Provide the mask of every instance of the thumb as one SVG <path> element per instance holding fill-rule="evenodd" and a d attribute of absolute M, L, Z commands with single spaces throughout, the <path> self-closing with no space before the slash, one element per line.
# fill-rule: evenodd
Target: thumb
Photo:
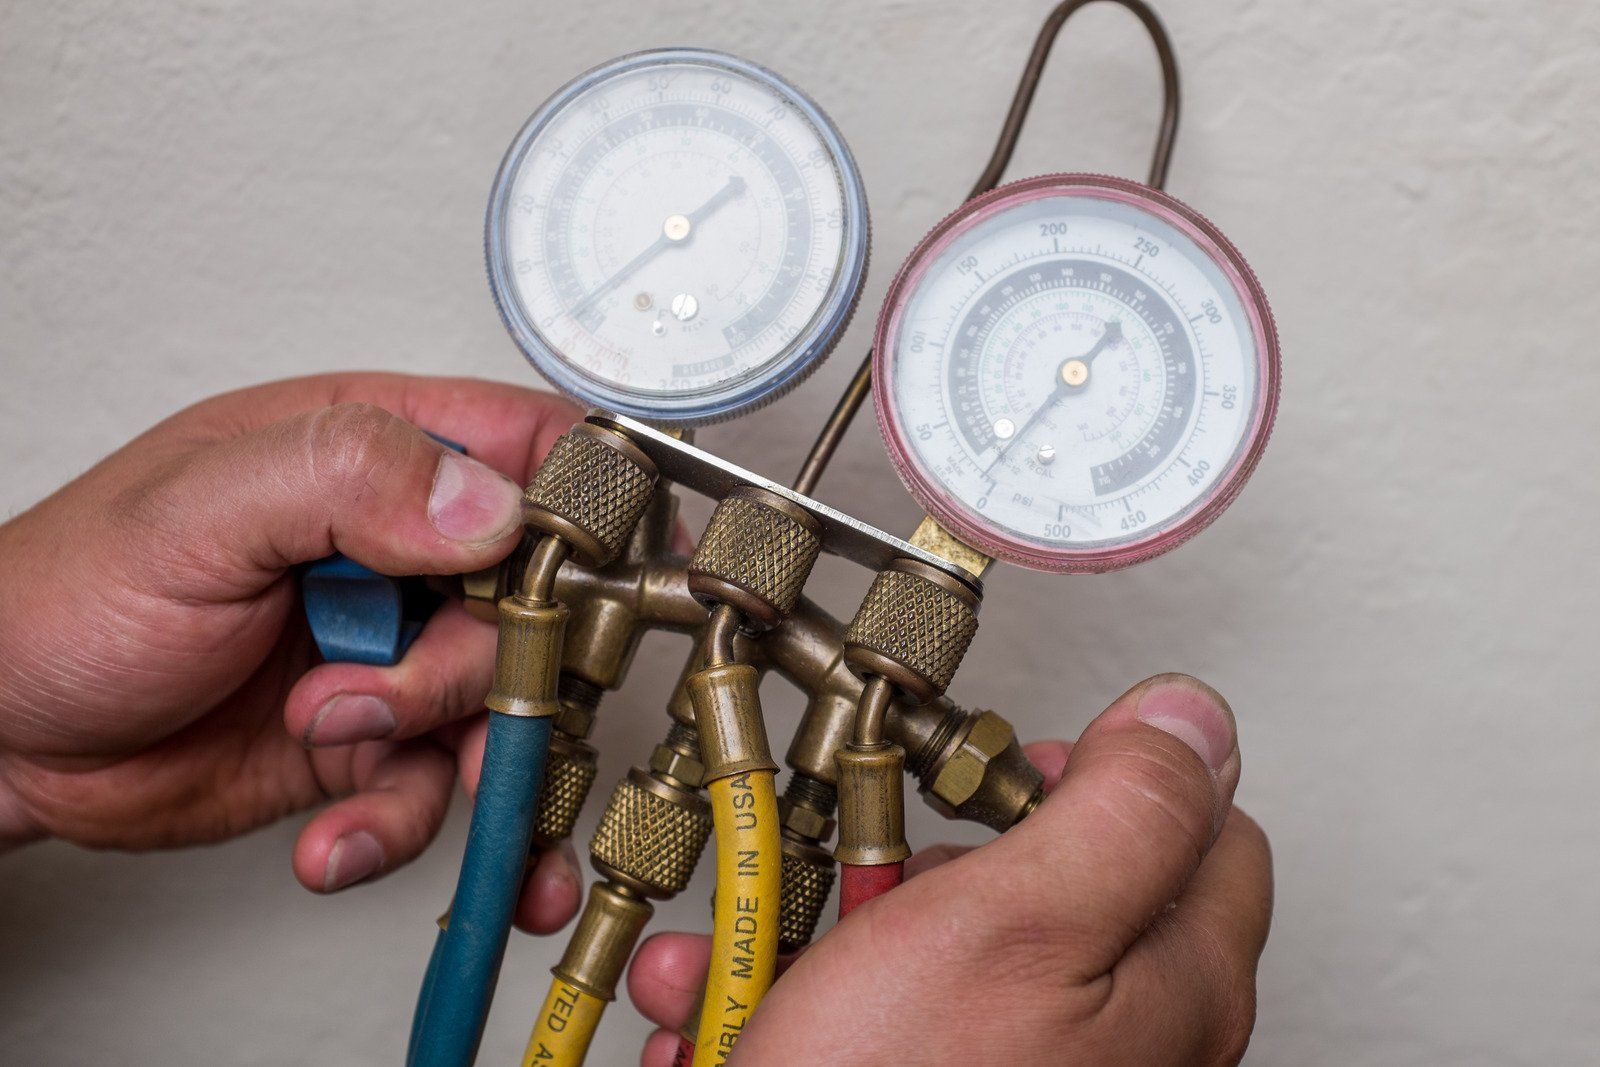
<path fill-rule="evenodd" d="M 212 578 L 220 571 L 258 573 L 264 585 L 288 567 L 339 552 L 387 574 L 461 573 L 488 566 L 507 554 L 521 528 L 521 490 L 515 482 L 482 463 L 444 447 L 405 420 L 371 404 L 350 403 L 300 413 L 192 453 L 135 494 L 129 508 L 143 524 L 157 526 L 183 559 L 201 561 Z"/>
<path fill-rule="evenodd" d="M 1241 767 L 1233 714 L 1226 701 L 1209 686 L 1185 675 L 1162 675 L 1146 680 L 1122 696 L 1094 721 L 1073 748 L 1061 781 L 1031 817 L 983 850 L 990 865 L 1002 862 L 993 852 L 1004 851 L 1024 885 L 1011 884 L 1011 899 L 1026 909 L 1031 901 L 1041 912 L 1030 920 L 1067 938 L 1088 978 L 1105 972 L 1178 895 L 1205 857 L 1230 809 Z"/>

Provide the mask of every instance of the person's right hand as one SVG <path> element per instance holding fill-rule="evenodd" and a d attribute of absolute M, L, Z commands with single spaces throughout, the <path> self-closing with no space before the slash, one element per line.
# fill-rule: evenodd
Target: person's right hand
<path fill-rule="evenodd" d="M 860 907 L 804 953 L 775 984 L 732 1053 L 735 1064 L 1116 1064 L 1231 1063 L 1241 1059 L 1254 1024 L 1256 967 L 1268 933 L 1272 900 L 1271 860 L 1263 831 L 1232 804 L 1241 764 L 1232 712 L 1216 692 L 1189 677 L 1165 674 L 1140 684 L 1112 704 L 1074 744 L 1038 743 L 1028 751 L 1053 787 L 1047 800 L 1023 823 L 978 849 L 934 848 L 909 863 L 907 883 Z M 639 1010 L 660 1026 L 641 1057 L 644 1067 L 671 1065 L 680 1027 L 695 1008 L 709 956 L 708 938 L 662 933 L 641 947 L 628 979 Z"/>

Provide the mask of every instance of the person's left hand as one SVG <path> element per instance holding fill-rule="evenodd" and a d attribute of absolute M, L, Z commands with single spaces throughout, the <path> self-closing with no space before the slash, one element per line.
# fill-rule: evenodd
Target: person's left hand
<path fill-rule="evenodd" d="M 222 840 L 337 796 L 307 824 L 294 850 L 294 870 L 306 887 L 327 892 L 390 870 L 416 856 L 438 831 L 448 804 L 459 749 L 464 779 L 474 784 L 482 743 L 481 706 L 492 673 L 494 629 L 451 602 L 437 612 L 397 667 L 319 664 L 299 607 L 295 566 L 338 551 L 384 574 L 457 574 L 493 566 L 513 549 L 521 533 L 520 489 L 554 440 L 580 417 L 575 408 L 550 394 L 480 381 L 348 373 L 281 382 L 216 397 L 169 418 L 0 530 L 0 846 L 50 835 L 93 847 L 148 849 Z M 577 908 L 578 883 L 570 849 L 545 855 L 519 917 L 531 929 L 558 928 Z M 467 445 L 470 459 L 433 441 L 418 426 Z"/>

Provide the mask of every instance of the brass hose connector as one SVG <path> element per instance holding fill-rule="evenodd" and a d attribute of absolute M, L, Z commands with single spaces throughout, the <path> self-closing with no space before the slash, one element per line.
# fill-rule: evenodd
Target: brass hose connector
<path fill-rule="evenodd" d="M 690 676 L 685 683 L 693 705 L 700 738 L 705 783 L 754 770 L 776 771 L 778 767 L 770 753 L 759 698 L 759 672 L 750 664 L 728 663 L 707 667 Z"/>
<path fill-rule="evenodd" d="M 734 490 L 718 504 L 688 566 L 689 589 L 708 609 L 723 604 L 738 610 L 751 631 L 771 630 L 793 610 L 823 546 L 816 521 L 797 505 L 777 495 L 751 486 Z"/>
<path fill-rule="evenodd" d="M 616 987 L 641 932 L 653 913 L 652 905 L 623 886 L 612 883 L 597 883 L 592 886 L 577 925 L 562 957 L 552 972 L 558 979 L 604 1001 L 614 1000 Z"/>
<path fill-rule="evenodd" d="M 901 779 L 904 769 L 905 754 L 901 746 L 882 740 L 882 725 L 894 693 L 888 681 L 879 675 L 868 679 L 860 701 L 855 738 L 835 754 L 840 804 L 839 839 L 833 854 L 837 862 L 854 866 L 875 866 L 902 862 L 912 855 L 905 834 L 904 792 Z"/>
<path fill-rule="evenodd" d="M 852 740 L 835 754 L 840 804 L 839 840 L 834 852 L 837 862 L 854 866 L 879 866 L 903 862 L 912 854 L 905 836 L 904 793 L 901 780 L 905 763 L 904 749 L 884 739 L 885 722 L 897 690 L 912 704 L 921 704 L 943 695 L 977 630 L 979 599 L 974 589 L 947 574 L 915 561 L 901 558 L 879 573 L 844 636 L 845 663 L 865 682 L 858 704 Z"/>
<path fill-rule="evenodd" d="M 557 537 L 546 536 L 536 544 L 525 566 L 518 591 L 501 599 L 498 606 L 499 624 L 495 669 L 491 689 L 484 703 L 490 710 L 508 715 L 542 717 L 558 714 L 557 688 L 562 652 L 562 641 L 569 612 L 565 606 L 552 598 L 555 574 L 567 556 L 568 544 Z"/>
<path fill-rule="evenodd" d="M 686 888 L 713 829 L 709 806 L 699 792 L 699 750 L 693 730 L 675 723 L 667 738 L 652 754 L 649 770 L 635 766 L 615 788 L 589 847 L 592 867 L 606 880 L 593 886 L 560 963 L 551 971 L 558 979 L 602 999 L 611 1000 L 639 936 L 653 911 L 650 899 L 667 899 Z"/>

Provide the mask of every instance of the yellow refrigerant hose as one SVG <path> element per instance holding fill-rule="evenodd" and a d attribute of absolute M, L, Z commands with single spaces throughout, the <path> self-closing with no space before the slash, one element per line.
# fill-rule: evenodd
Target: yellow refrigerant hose
<path fill-rule="evenodd" d="M 777 957 L 781 871 L 780 834 L 773 771 L 753 770 L 712 781 L 708 787 L 712 805 L 716 848 L 716 884 L 714 904 L 712 952 L 693 1067 L 710 1067 L 724 1063 L 756 1008 L 774 980 Z"/>
<path fill-rule="evenodd" d="M 522 1061 L 524 1067 L 575 1067 L 582 1063 L 606 1005 L 606 1001 L 580 990 L 558 978 L 552 983 L 550 991 L 541 1009 Z"/>

